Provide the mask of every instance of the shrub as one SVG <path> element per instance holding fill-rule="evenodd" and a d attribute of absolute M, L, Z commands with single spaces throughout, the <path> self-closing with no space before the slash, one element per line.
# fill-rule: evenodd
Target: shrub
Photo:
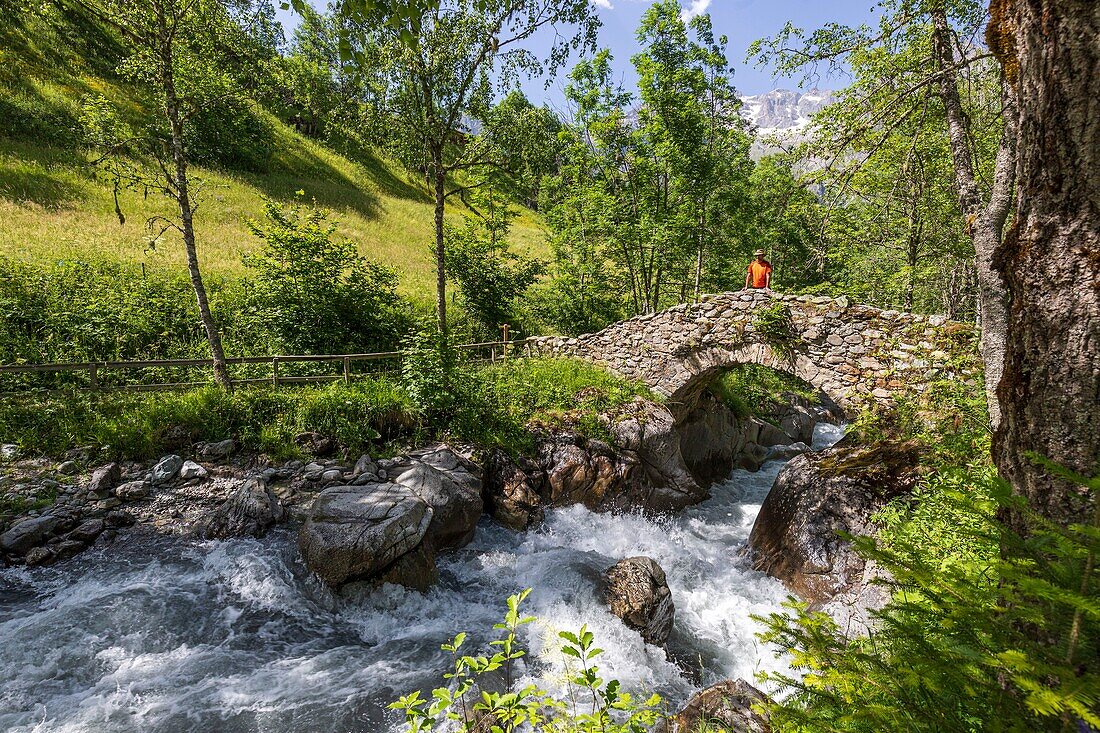
<path fill-rule="evenodd" d="M 770 346 L 780 355 L 788 359 L 792 357 L 798 340 L 793 324 L 790 310 L 787 305 L 778 300 L 765 307 L 757 309 L 754 313 L 753 328 L 762 341 Z"/>
<path fill-rule="evenodd" d="M 468 373 L 473 384 L 464 391 L 464 398 L 451 421 L 451 430 L 460 438 L 486 448 L 501 448 L 513 454 L 528 453 L 533 447 L 530 425 L 568 426 L 585 436 L 608 440 L 610 437 L 601 415 L 642 396 L 657 401 L 657 397 L 639 383 L 616 377 L 600 367 L 579 360 L 555 358 L 522 358 L 499 362 Z"/>
<path fill-rule="evenodd" d="M 192 162 L 201 165 L 260 173 L 268 172 L 275 152 L 275 141 L 274 132 L 268 120 L 255 109 L 253 103 L 240 97 L 229 97 L 214 101 L 198 100 L 186 130 L 186 145 Z"/>
<path fill-rule="evenodd" d="M 521 310 L 518 300 L 544 271 L 544 262 L 517 255 L 509 249 L 506 237 L 514 215 L 509 204 L 490 188 L 488 195 L 475 197 L 475 203 L 482 211 L 483 217 L 469 217 L 462 228 L 448 228 L 446 247 L 447 268 L 449 276 L 459 285 L 465 305 L 480 326 L 479 335 L 484 338 L 494 338 L 502 324 L 508 323 L 516 327 Z"/>
<path fill-rule="evenodd" d="M 766 416 L 775 409 L 787 405 L 789 401 L 785 394 L 792 393 L 816 405 L 820 399 L 820 395 L 814 387 L 795 376 L 756 364 L 741 364 L 722 374 L 709 387 L 711 393 L 739 417 Z"/>
<path fill-rule="evenodd" d="M 243 258 L 252 273 L 250 291 L 252 307 L 250 322 L 253 330 L 266 330 L 272 334 L 273 346 L 285 353 L 365 353 L 392 349 L 409 325 L 408 307 L 396 293 L 397 279 L 395 271 L 361 257 L 351 241 L 333 239 L 336 227 L 320 209 L 297 206 L 288 207 L 267 199 L 264 221 L 249 221 L 250 230 L 265 242 L 261 252 Z"/>
<path fill-rule="evenodd" d="M 183 277 L 154 273 L 149 275 L 116 263 L 100 262 L 61 261 L 48 265 L 35 266 L 0 257 L 0 363 L 182 358 L 206 353 L 190 283 Z M 39 382 L 6 375 L 1 383 L 6 390 Z M 210 285 L 212 290 L 219 289 L 216 279 Z"/>
<path fill-rule="evenodd" d="M 504 622 L 494 625 L 501 633 L 498 639 L 490 642 L 491 653 L 475 656 L 461 654 L 468 635 L 462 632 L 441 648 L 452 655 L 454 670 L 444 675 L 447 684 L 432 691 L 431 701 L 423 697 L 419 690 L 404 696 L 389 706 L 404 713 L 407 732 L 419 733 L 435 730 L 492 731 L 502 733 L 525 730 L 570 731 L 577 733 L 640 733 L 651 730 L 663 719 L 659 709 L 662 699 L 655 694 L 642 701 L 621 690 L 620 682 L 600 679 L 596 661 L 603 651 L 595 647 L 594 635 L 583 626 L 577 633 L 562 630 L 560 651 L 566 661 L 565 694 L 555 694 L 532 683 L 514 690 L 513 663 L 527 655 L 517 637 L 517 630 L 537 619 L 520 614 L 520 605 L 530 593 L 529 589 L 508 598 Z M 492 692 L 492 681 L 503 678 L 504 692 Z"/>

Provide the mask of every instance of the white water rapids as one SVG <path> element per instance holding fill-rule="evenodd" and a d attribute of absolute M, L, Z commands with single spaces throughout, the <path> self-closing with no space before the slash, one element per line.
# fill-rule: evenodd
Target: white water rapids
<path fill-rule="evenodd" d="M 780 583 L 750 569 L 739 555 L 763 500 L 782 464 L 773 460 L 757 473 L 738 471 L 711 490 L 713 498 L 674 517 L 658 519 L 592 513 L 580 507 L 550 511 L 542 528 L 517 535 L 484 519 L 472 544 L 439 560 L 440 583 L 425 595 L 389 585 L 353 600 L 337 598 L 309 576 L 301 563 L 291 532 L 280 530 L 261 540 L 188 543 L 166 537 L 91 550 L 66 563 L 43 569 L 14 568 L 0 571 L 0 730 L 12 732 L 217 731 L 389 731 L 397 720 L 385 705 L 412 689 L 437 687 L 449 660 L 438 647 L 459 631 L 471 631 L 470 649 L 481 647 L 502 615 L 506 596 L 532 586 L 525 610 L 540 619 L 522 635 L 532 652 L 528 673 L 553 686 L 561 670 L 556 632 L 588 624 L 605 654 L 598 659 L 604 679 L 621 679 L 626 690 L 661 692 L 673 709 L 704 684 L 783 666 L 754 639 L 758 626 L 749 616 L 775 611 L 788 594 Z M 608 613 L 597 594 L 600 574 L 621 558 L 648 554 L 664 568 L 677 610 L 670 648 L 680 667 Z M 825 447 L 841 437 L 841 427 L 819 424 L 814 447 Z"/>

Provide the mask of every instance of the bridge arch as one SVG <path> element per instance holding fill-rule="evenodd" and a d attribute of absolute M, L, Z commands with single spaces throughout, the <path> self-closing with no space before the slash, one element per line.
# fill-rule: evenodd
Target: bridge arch
<path fill-rule="evenodd" d="M 720 346 L 712 346 L 700 349 L 680 358 L 673 358 L 664 363 L 667 377 L 652 379 L 651 388 L 665 398 L 675 413 L 678 408 L 689 409 L 698 401 L 698 396 L 723 374 L 739 366 L 749 364 L 764 366 L 796 377 L 809 384 L 837 404 L 845 395 L 831 392 L 834 385 L 827 379 L 822 378 L 825 372 L 816 368 L 808 358 L 799 354 L 784 354 L 766 343 L 758 342 L 744 345 L 733 349 Z"/>

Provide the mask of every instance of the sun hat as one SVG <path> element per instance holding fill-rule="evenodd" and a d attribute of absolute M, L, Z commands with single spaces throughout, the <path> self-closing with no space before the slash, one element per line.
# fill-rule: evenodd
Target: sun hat
<path fill-rule="evenodd" d="M 758 249 L 754 252 L 754 256 L 763 256 L 767 253 L 762 249 Z"/>

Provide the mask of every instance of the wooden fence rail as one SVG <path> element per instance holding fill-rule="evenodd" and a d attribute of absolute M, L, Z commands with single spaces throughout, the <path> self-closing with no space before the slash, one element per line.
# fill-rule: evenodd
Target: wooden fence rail
<path fill-rule="evenodd" d="M 279 355 L 252 357 L 234 357 L 225 359 L 227 365 L 271 364 L 271 377 L 233 379 L 233 384 L 247 384 L 266 383 L 275 385 L 342 380 L 348 384 L 353 377 L 351 366 L 353 362 L 370 362 L 401 358 L 403 351 L 369 353 L 314 355 Z M 208 358 L 189 359 L 128 361 L 112 361 L 0 365 L 0 374 L 57 373 L 88 373 L 88 389 L 112 389 L 136 391 L 149 391 L 188 388 L 209 385 L 210 381 L 145 384 L 102 385 L 100 379 L 101 372 L 145 369 L 213 367 L 213 360 Z M 512 355 L 522 355 L 526 340 L 513 340 L 459 345 L 455 347 L 458 351 L 487 353 L 487 357 L 474 360 L 494 362 L 498 359 L 505 359 Z M 280 365 L 303 363 L 320 363 L 342 362 L 341 374 L 295 376 L 280 374 Z"/>

